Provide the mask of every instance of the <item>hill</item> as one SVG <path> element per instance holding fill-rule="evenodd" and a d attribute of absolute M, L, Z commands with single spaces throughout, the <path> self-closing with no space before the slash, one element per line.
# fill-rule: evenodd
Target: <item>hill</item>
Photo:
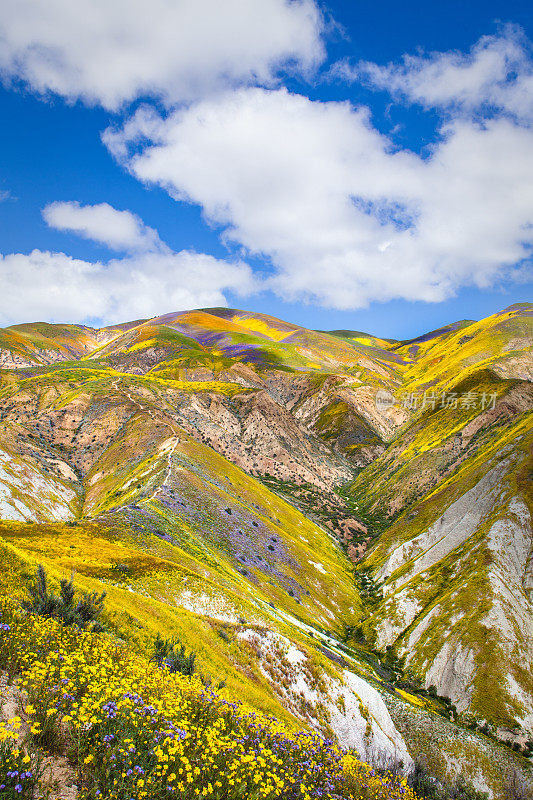
<path fill-rule="evenodd" d="M 453 781 L 467 763 L 472 784 L 500 798 L 509 770 L 528 770 L 527 756 L 533 752 L 533 554 L 531 474 L 533 386 L 533 306 L 523 303 L 481 321 L 460 321 L 403 343 L 352 331 L 314 332 L 266 315 L 222 308 L 173 313 L 105 328 L 31 323 L 0 330 L 0 538 L 3 590 L 18 594 L 39 562 L 55 580 L 74 574 L 77 587 L 89 591 L 106 589 L 106 627 L 142 655 L 157 633 L 176 636 L 196 651 L 203 675 L 213 682 L 226 681 L 228 696 L 241 698 L 251 708 L 332 736 L 367 759 L 401 760 L 407 769 L 421 753 L 442 781 Z"/>

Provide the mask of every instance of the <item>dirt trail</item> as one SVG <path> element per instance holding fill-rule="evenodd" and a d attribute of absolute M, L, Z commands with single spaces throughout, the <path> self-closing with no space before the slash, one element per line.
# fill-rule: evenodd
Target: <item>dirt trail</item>
<path fill-rule="evenodd" d="M 117 391 L 125 395 L 141 411 L 149 415 L 154 422 L 164 425 L 169 428 L 172 434 L 173 443 L 168 454 L 168 462 L 163 481 L 154 491 L 150 496 L 143 498 L 140 502 L 145 503 L 155 499 L 166 486 L 171 476 L 173 467 L 173 455 L 176 448 L 180 441 L 179 436 L 170 422 L 155 414 L 151 409 L 146 407 L 130 394 L 127 390 L 121 389 L 116 385 L 119 379 L 115 379 L 111 385 Z M 127 507 L 121 505 L 121 509 Z"/>

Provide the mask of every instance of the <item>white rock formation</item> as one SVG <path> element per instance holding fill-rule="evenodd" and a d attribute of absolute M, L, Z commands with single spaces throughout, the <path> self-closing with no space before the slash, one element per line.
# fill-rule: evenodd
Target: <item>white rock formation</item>
<path fill-rule="evenodd" d="M 320 680 L 316 680 L 316 669 L 310 670 L 309 657 L 285 637 L 271 631 L 261 632 L 247 628 L 239 633 L 240 638 L 249 642 L 258 656 L 260 668 L 284 704 L 320 731 L 322 722 L 326 721 L 344 749 L 354 748 L 363 760 L 383 766 L 402 763 L 405 773 L 412 770 L 413 762 L 402 736 L 396 728 L 378 691 L 365 680 L 349 670 L 339 670 L 338 678 L 321 671 Z M 306 713 L 299 711 L 304 706 Z"/>
<path fill-rule="evenodd" d="M 66 481 L 38 471 L 35 465 L 0 449 L 0 519 L 20 521 L 66 521 L 74 518 L 73 506 L 76 500 L 76 492 Z"/>

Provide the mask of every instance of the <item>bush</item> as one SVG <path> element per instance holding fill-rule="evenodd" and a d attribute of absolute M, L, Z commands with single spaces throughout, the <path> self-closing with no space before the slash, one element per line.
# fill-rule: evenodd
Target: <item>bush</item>
<path fill-rule="evenodd" d="M 474 787 L 467 783 L 463 777 L 459 776 L 453 786 L 446 786 L 442 784 L 433 777 L 429 773 L 424 759 L 415 759 L 415 768 L 410 777 L 410 784 L 417 796 L 423 800 L 488 800 L 488 794 L 475 789 Z"/>
<path fill-rule="evenodd" d="M 466 782 L 464 778 L 460 776 L 457 781 L 451 792 L 451 796 L 452 800 L 488 800 L 489 796 L 487 792 L 477 790 L 472 786 Z"/>
<path fill-rule="evenodd" d="M 425 800 L 444 800 L 444 787 L 430 774 L 424 761 L 420 759 L 415 759 L 415 763 L 414 770 L 410 777 L 410 783 L 413 789 L 419 797 Z"/>
<path fill-rule="evenodd" d="M 85 593 L 76 602 L 73 580 L 61 579 L 59 596 L 55 594 L 48 589 L 48 580 L 44 566 L 38 565 L 35 582 L 28 587 L 29 599 L 22 601 L 22 605 L 25 610 L 42 616 L 57 619 L 66 625 L 75 625 L 82 629 L 90 628 L 94 631 L 101 631 L 103 626 L 97 621 L 104 608 L 105 591 L 99 596 L 97 592 Z"/>
<path fill-rule="evenodd" d="M 527 781 L 517 770 L 513 770 L 507 777 L 504 796 L 508 800 L 529 800 L 533 795 L 533 781 Z"/>
<path fill-rule="evenodd" d="M 152 658 L 150 660 L 156 663 L 161 667 L 165 664 L 171 673 L 178 672 L 186 676 L 194 675 L 195 670 L 196 654 L 193 650 L 189 655 L 186 655 L 185 646 L 178 641 L 171 638 L 164 639 L 158 633 L 154 641 Z"/>

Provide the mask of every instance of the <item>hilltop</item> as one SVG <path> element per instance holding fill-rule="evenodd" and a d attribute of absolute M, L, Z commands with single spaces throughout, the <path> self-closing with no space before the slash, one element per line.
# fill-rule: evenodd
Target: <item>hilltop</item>
<path fill-rule="evenodd" d="M 0 540 L 3 589 L 17 594 L 39 562 L 56 581 L 73 573 L 80 589 L 107 591 L 106 627 L 141 654 L 157 632 L 177 636 L 196 652 L 203 673 L 260 712 L 333 736 L 343 747 L 354 747 L 364 759 L 400 760 L 407 770 L 422 752 L 433 774 L 451 782 L 467 763 L 472 784 L 500 798 L 509 771 L 528 770 L 533 747 L 533 552 L 532 513 L 533 305 L 520 303 L 481 321 L 461 320 L 405 342 L 354 331 L 312 331 L 266 315 L 225 308 L 199 309 L 99 328 L 41 323 L 17 325 L 0 330 Z"/>

